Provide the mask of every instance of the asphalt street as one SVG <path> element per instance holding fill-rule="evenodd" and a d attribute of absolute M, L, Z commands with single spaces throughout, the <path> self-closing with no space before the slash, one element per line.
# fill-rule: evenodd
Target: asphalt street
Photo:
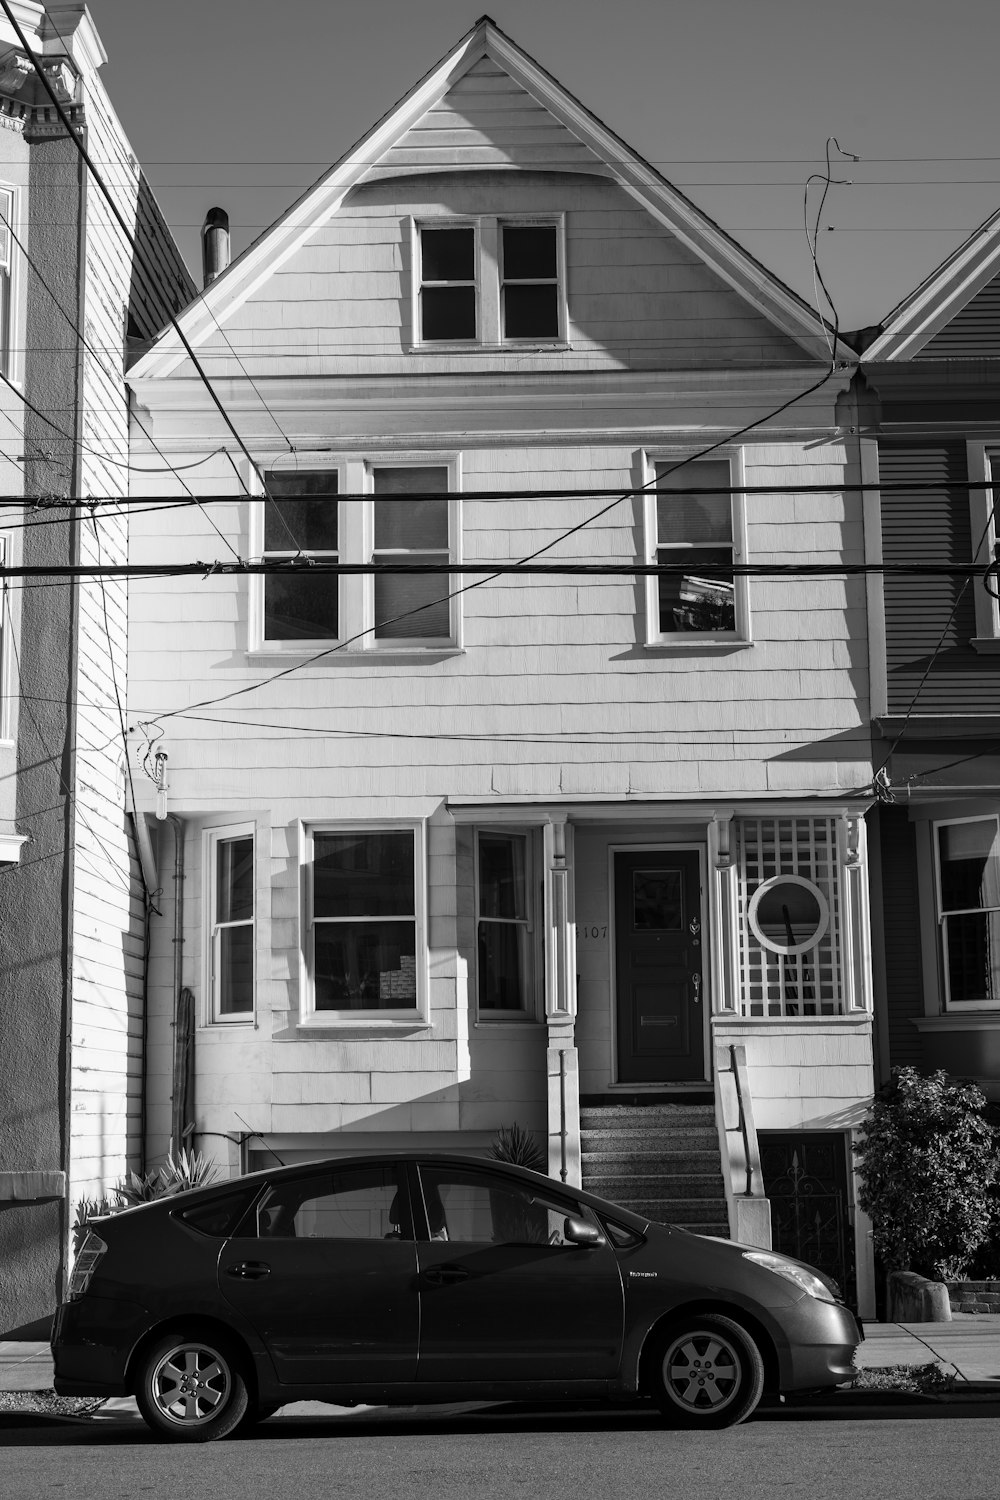
<path fill-rule="evenodd" d="M 967 1403 L 767 1409 L 741 1427 L 714 1435 L 665 1430 L 651 1411 L 631 1409 L 536 1413 L 501 1406 L 463 1414 L 364 1412 L 327 1418 L 278 1416 L 241 1440 L 186 1447 L 158 1445 L 135 1417 L 104 1418 L 74 1425 L 49 1423 L 0 1429 L 0 1491 L 7 1500 L 62 1494 L 77 1500 L 129 1500 L 140 1495 L 209 1497 L 213 1500 L 328 1500 L 333 1497 L 367 1500 L 410 1495 L 445 1500 L 481 1500 L 516 1496 L 540 1500 L 577 1500 L 581 1497 L 754 1500 L 783 1495 L 811 1500 L 939 1500 L 995 1500 L 1000 1482 L 1000 1402 L 990 1399 Z"/>

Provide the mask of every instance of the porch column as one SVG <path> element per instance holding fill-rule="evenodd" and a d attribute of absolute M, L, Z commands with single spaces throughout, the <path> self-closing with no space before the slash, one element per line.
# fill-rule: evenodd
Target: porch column
<path fill-rule="evenodd" d="M 866 825 L 862 815 L 850 812 L 841 815 L 838 822 L 841 875 L 842 931 L 845 1009 L 849 1014 L 869 1013 L 872 1009 L 872 965 L 866 853 Z"/>
<path fill-rule="evenodd" d="M 736 861 L 732 846 L 733 814 L 731 808 L 717 812 L 708 826 L 708 854 L 711 871 L 710 888 L 710 973 L 712 1014 L 734 1017 L 740 1015 L 739 973 L 737 957 L 738 949 L 738 898 Z"/>
<path fill-rule="evenodd" d="M 573 1186 L 581 1186 L 581 1163 L 578 1052 L 575 1043 L 575 1020 L 577 1005 L 573 832 L 565 814 L 552 816 L 543 827 L 544 858 L 545 998 L 548 1035 L 547 1060 L 548 1094 L 548 1175 Z"/>

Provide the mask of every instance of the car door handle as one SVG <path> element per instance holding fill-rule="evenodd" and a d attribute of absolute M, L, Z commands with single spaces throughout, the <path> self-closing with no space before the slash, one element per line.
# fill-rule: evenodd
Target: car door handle
<path fill-rule="evenodd" d="M 271 1267 L 266 1263 L 261 1261 L 245 1261 L 240 1263 L 236 1263 L 227 1267 L 227 1274 L 240 1279 L 259 1279 L 270 1274 Z"/>
<path fill-rule="evenodd" d="M 454 1284 L 468 1279 L 470 1273 L 466 1268 L 456 1265 L 431 1266 L 423 1273 L 423 1279 L 430 1285 L 438 1286 Z"/>

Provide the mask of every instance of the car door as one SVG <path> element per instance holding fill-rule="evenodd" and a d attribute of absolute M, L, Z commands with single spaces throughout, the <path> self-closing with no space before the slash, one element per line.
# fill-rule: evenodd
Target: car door
<path fill-rule="evenodd" d="M 596 1226 L 598 1221 L 576 1200 L 496 1169 L 425 1162 L 417 1169 L 423 1224 L 417 1246 L 421 1318 L 418 1382 L 601 1380 L 613 1378 L 619 1366 L 624 1318 L 622 1283 L 615 1253 L 603 1235 L 600 1245 L 570 1244 L 565 1232 L 567 1216 L 579 1217 Z"/>
<path fill-rule="evenodd" d="M 256 1330 L 272 1356 L 279 1380 L 289 1385 L 406 1382 L 415 1379 L 418 1329 L 417 1265 L 407 1187 L 396 1162 L 338 1164 L 276 1179 L 259 1201 L 251 1231 L 226 1242 L 217 1269 L 222 1295 Z"/>

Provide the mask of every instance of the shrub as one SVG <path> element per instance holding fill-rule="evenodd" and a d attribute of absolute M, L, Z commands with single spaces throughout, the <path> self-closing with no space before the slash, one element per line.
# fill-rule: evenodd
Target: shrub
<path fill-rule="evenodd" d="M 211 1183 L 217 1175 L 217 1168 L 202 1154 L 183 1148 L 176 1155 L 169 1153 L 163 1164 L 143 1175 L 133 1172 L 118 1181 L 107 1195 L 99 1199 L 82 1199 L 78 1202 L 72 1229 L 74 1254 L 80 1250 L 90 1219 L 106 1216 L 137 1205 Z"/>
<path fill-rule="evenodd" d="M 515 1123 L 510 1126 L 501 1126 L 498 1131 L 490 1149 L 490 1155 L 495 1160 L 528 1168 L 540 1173 L 545 1173 L 546 1165 L 544 1156 L 533 1136 Z"/>
<path fill-rule="evenodd" d="M 942 1070 L 926 1078 L 910 1067 L 896 1070 L 889 1086 L 875 1100 L 856 1147 L 861 1181 L 859 1203 L 872 1219 L 875 1250 L 888 1270 L 905 1269 L 936 1279 L 959 1280 L 981 1246 L 991 1238 L 995 1212 L 994 1186 L 1000 1179 L 1000 1133 L 984 1119 L 985 1097 L 975 1085 L 950 1081 Z"/>

